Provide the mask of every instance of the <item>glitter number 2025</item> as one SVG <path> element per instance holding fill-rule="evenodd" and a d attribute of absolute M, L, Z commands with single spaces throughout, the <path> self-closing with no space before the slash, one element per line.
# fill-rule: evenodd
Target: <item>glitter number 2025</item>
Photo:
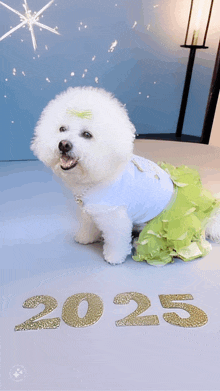
<path fill-rule="evenodd" d="M 102 299 L 98 295 L 90 293 L 80 293 L 70 296 L 64 303 L 62 311 L 62 320 L 68 325 L 74 327 L 84 327 L 89 326 L 97 322 L 102 316 L 104 307 Z M 163 308 L 177 308 L 182 309 L 188 312 L 190 316 L 187 318 L 182 318 L 174 312 L 163 313 L 164 320 L 170 324 L 182 327 L 199 327 L 205 325 L 208 320 L 206 313 L 197 307 L 190 304 L 175 302 L 182 300 L 193 300 L 192 294 L 174 294 L 170 295 L 158 295 Z M 151 306 L 149 298 L 143 294 L 135 292 L 129 292 L 116 295 L 114 299 L 114 304 L 123 305 L 128 304 L 132 300 L 137 303 L 137 309 L 124 318 L 116 321 L 116 326 L 136 326 L 159 325 L 159 320 L 157 315 L 139 316 Z M 37 320 L 46 315 L 54 310 L 58 304 L 55 298 L 45 295 L 39 295 L 27 299 L 23 304 L 23 308 L 35 308 L 40 304 L 44 304 L 45 308 L 43 311 L 15 327 L 15 331 L 26 330 L 48 329 L 59 328 L 61 319 L 59 317 L 41 320 Z M 88 309 L 85 317 L 79 317 L 78 312 L 79 305 L 85 299 L 88 304 Z"/>

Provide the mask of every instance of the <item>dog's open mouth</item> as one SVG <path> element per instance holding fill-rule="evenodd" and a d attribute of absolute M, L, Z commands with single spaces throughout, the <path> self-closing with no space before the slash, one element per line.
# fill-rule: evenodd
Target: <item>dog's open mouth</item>
<path fill-rule="evenodd" d="M 67 170 L 71 169 L 77 165 L 78 161 L 78 159 L 76 158 L 74 158 L 66 154 L 63 154 L 60 158 L 60 165 L 63 170 Z"/>

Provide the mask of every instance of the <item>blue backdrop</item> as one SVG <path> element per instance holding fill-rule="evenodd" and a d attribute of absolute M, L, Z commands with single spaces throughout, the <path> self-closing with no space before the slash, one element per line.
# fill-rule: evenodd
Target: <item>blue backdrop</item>
<path fill-rule="evenodd" d="M 181 52 L 183 61 L 179 61 L 179 56 L 162 44 L 156 32 L 155 13 L 160 11 L 160 5 L 164 0 L 149 0 L 145 1 L 137 0 L 56 0 L 40 17 L 39 22 L 53 28 L 57 27 L 61 36 L 33 25 L 37 43 L 37 51 L 33 47 L 30 32 L 27 25 L 22 27 L 0 42 L 2 63 L 0 105 L 2 111 L 1 124 L 0 160 L 33 159 L 29 146 L 35 124 L 43 108 L 54 96 L 70 86 L 90 85 L 104 88 L 114 93 L 116 97 L 126 105 L 132 121 L 135 125 L 138 133 L 175 133 L 180 106 L 189 49 L 180 49 L 179 45 L 183 44 L 184 36 L 175 49 Z M 214 61 L 213 55 L 208 67 L 201 66 L 196 59 L 183 131 L 184 134 L 200 136 L 202 128 Z M 0 4 L 1 36 L 21 22 L 18 15 Z M 40 10 L 48 2 L 44 0 L 27 0 L 29 8 L 32 12 Z M 5 3 L 24 14 L 23 0 L 5 0 Z M 148 20 L 143 21 L 143 3 Z"/>

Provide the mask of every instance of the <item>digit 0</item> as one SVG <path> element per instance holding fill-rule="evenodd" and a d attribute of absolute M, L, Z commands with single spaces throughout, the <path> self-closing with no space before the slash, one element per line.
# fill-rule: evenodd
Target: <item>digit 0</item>
<path fill-rule="evenodd" d="M 101 299 L 98 295 L 91 293 L 78 293 L 71 296 L 66 300 L 63 306 L 62 314 L 62 318 L 65 323 L 70 326 L 75 327 L 84 327 L 89 326 L 96 323 L 101 317 L 103 313 L 103 303 Z M 78 308 L 80 304 L 85 299 L 88 303 L 88 309 L 86 315 L 82 318 L 79 317 L 78 312 Z"/>

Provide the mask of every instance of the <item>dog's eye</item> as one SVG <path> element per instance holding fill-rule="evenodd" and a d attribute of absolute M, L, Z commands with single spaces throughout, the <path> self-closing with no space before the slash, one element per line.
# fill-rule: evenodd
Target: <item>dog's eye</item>
<path fill-rule="evenodd" d="M 83 135 L 81 136 L 88 139 L 93 137 L 91 133 L 87 131 L 83 131 L 81 135 Z"/>
<path fill-rule="evenodd" d="M 60 132 L 64 132 L 68 130 L 67 127 L 63 126 L 62 125 L 59 129 Z"/>

